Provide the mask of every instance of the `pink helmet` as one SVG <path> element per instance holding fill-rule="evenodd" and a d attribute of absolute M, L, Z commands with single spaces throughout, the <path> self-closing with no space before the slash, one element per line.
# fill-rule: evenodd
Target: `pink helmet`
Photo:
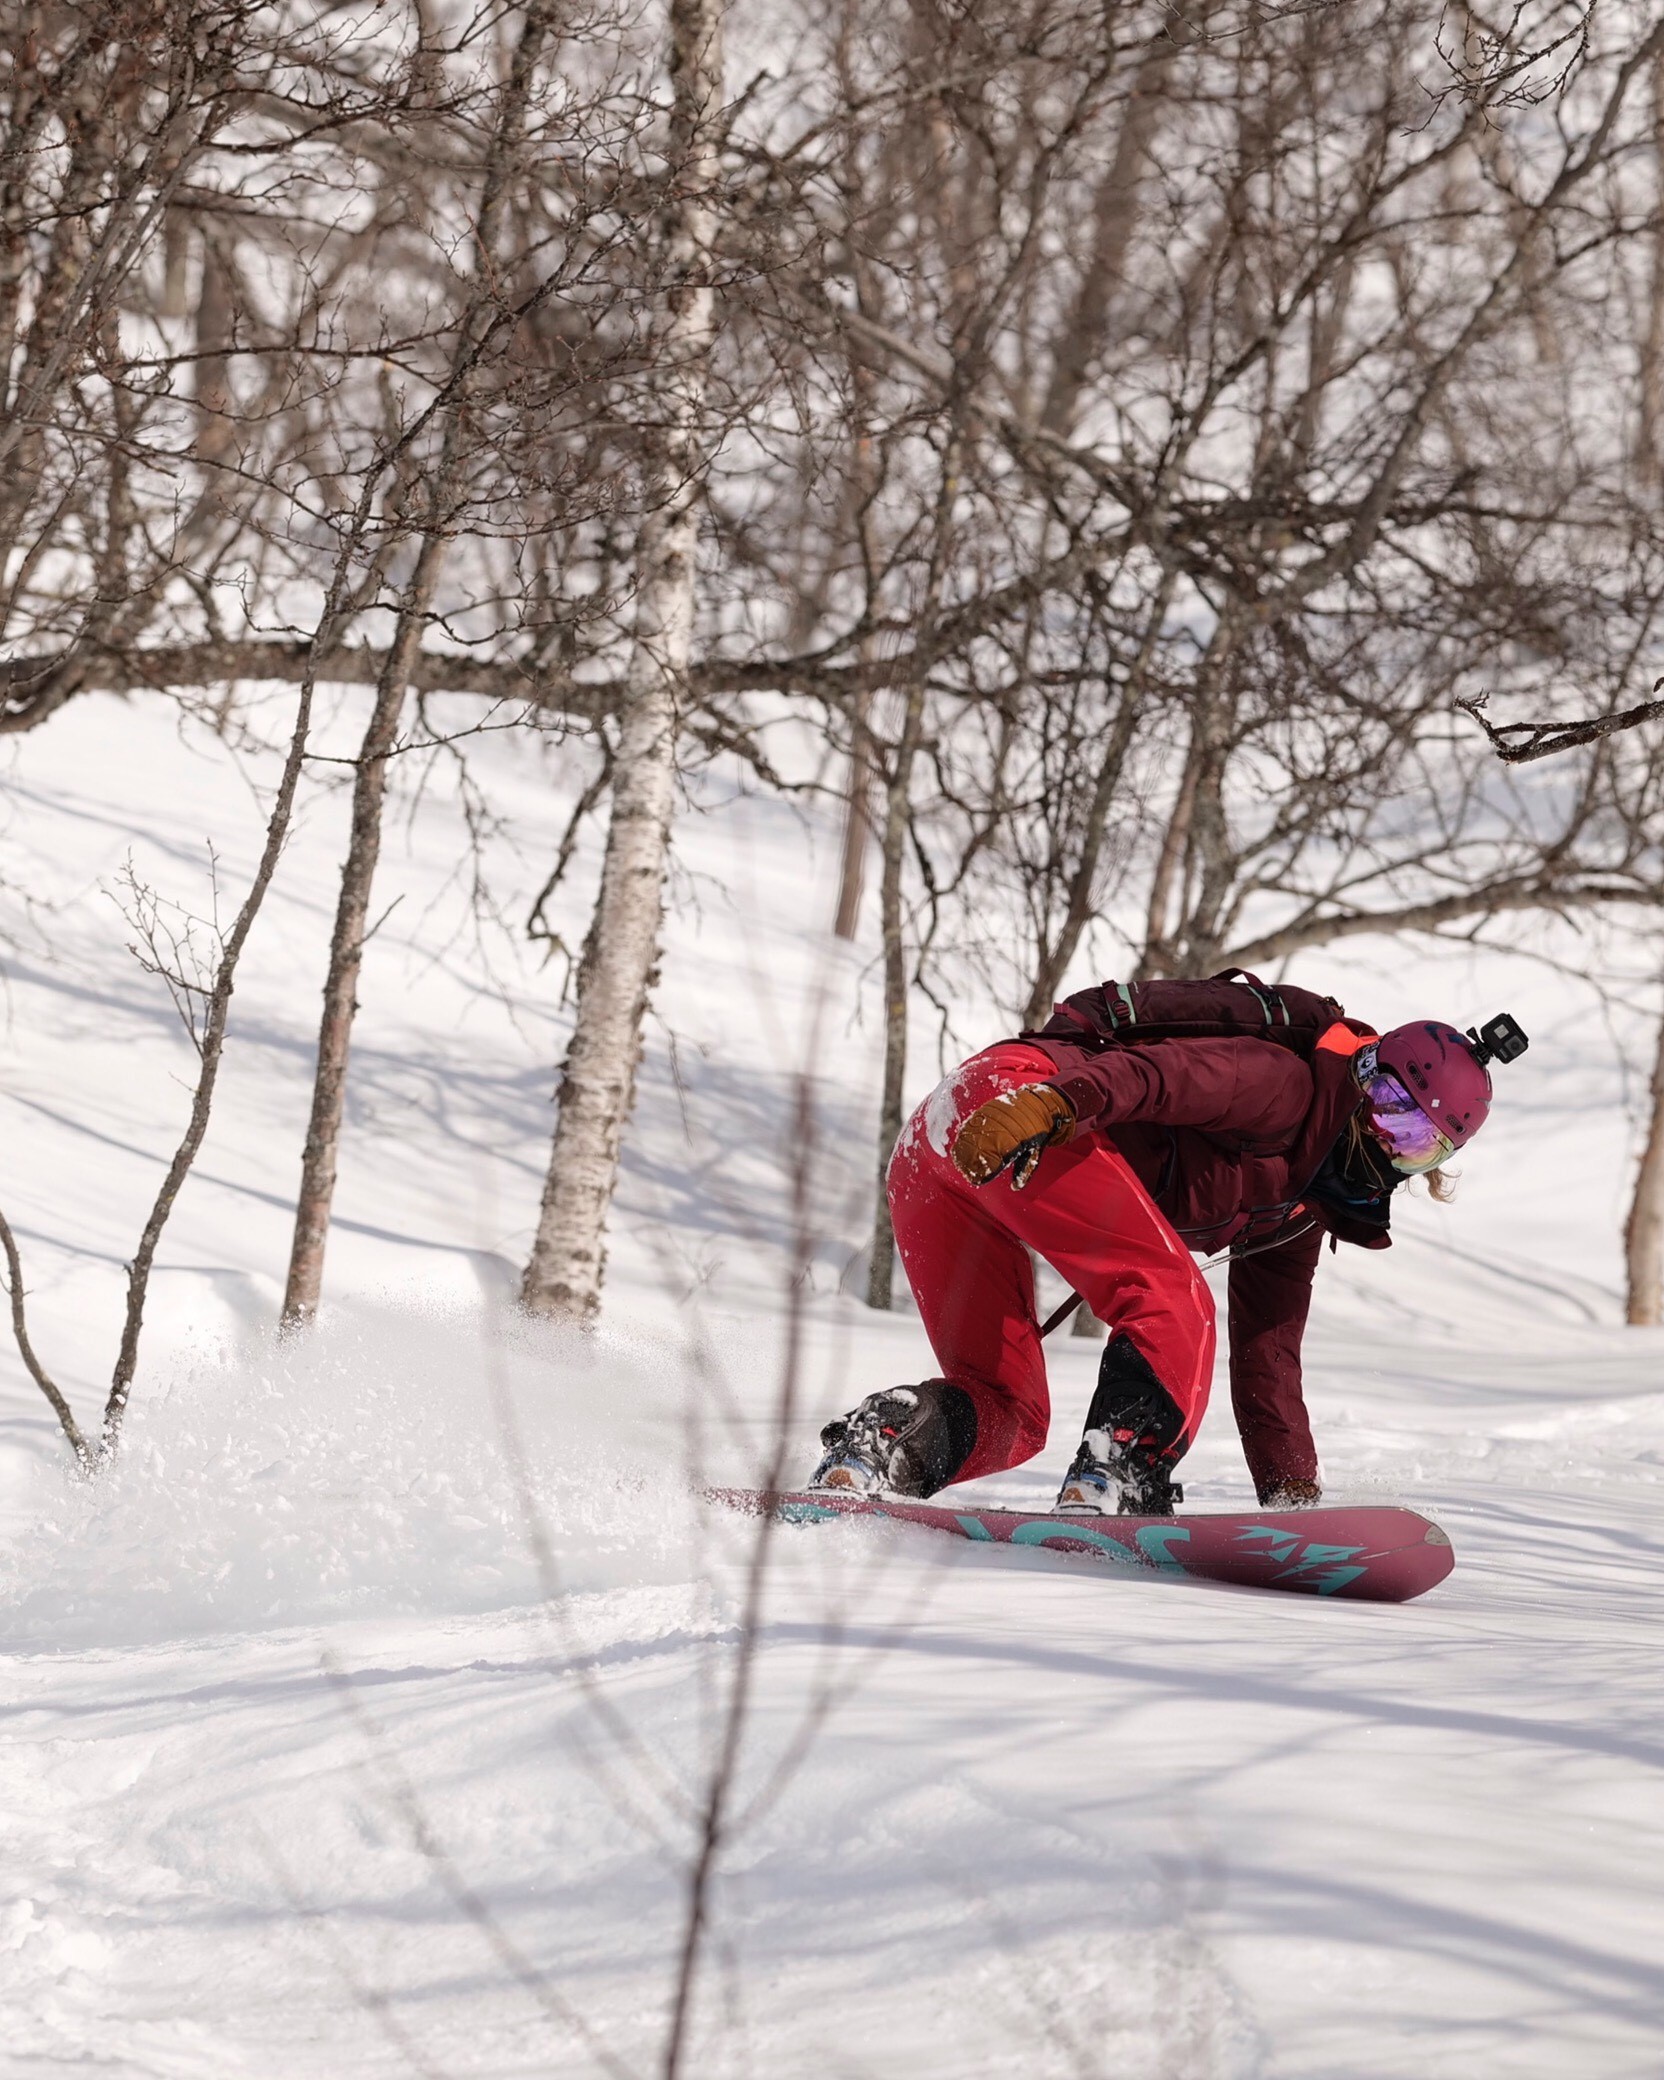
<path fill-rule="evenodd" d="M 1382 1037 L 1376 1055 L 1380 1067 L 1393 1075 L 1455 1148 L 1463 1147 L 1487 1119 L 1493 1084 L 1484 1063 L 1496 1057 L 1508 1061 L 1524 1051 L 1524 1037 L 1511 1020 L 1492 1020 L 1481 1033 L 1467 1036 L 1448 1024 L 1430 1020 L 1401 1025 Z"/>

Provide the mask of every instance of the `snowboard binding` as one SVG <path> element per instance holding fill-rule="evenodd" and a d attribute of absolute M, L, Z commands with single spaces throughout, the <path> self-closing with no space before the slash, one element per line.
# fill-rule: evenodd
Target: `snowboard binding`
<path fill-rule="evenodd" d="M 976 1441 L 976 1409 L 968 1393 L 944 1380 L 932 1380 L 870 1394 L 853 1411 L 828 1423 L 820 1433 L 824 1454 L 810 1481 L 809 1489 L 925 1498 L 949 1483 L 968 1459 Z"/>
<path fill-rule="evenodd" d="M 1183 1497 L 1183 1488 L 1172 1480 L 1172 1469 L 1180 1455 L 1183 1420 L 1179 1408 L 1138 1347 L 1123 1333 L 1112 1337 L 1101 1357 L 1098 1381 L 1082 1438 L 1054 1506 L 1060 1514 L 1171 1516 Z"/>

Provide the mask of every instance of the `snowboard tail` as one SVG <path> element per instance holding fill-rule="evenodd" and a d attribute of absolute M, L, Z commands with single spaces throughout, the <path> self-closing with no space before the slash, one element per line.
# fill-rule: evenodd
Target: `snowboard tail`
<path fill-rule="evenodd" d="M 1437 1586 L 1454 1568 L 1454 1552 L 1446 1532 L 1416 1512 L 1398 1507 L 1345 1507 L 1152 1517 L 1062 1515 L 960 1507 L 872 1495 L 800 1490 L 771 1496 L 755 1490 L 715 1490 L 715 1499 L 757 1515 L 769 1507 L 783 1522 L 824 1522 L 842 1516 L 875 1516 L 946 1532 L 974 1542 L 1006 1544 L 1090 1558 L 1126 1576 L 1186 1578 L 1280 1591 L 1386 1602 L 1405 1602 Z"/>

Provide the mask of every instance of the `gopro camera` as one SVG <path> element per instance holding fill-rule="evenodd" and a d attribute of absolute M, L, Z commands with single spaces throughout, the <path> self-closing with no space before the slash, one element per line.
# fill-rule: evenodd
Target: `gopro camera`
<path fill-rule="evenodd" d="M 1469 1029 L 1468 1038 L 1472 1044 L 1476 1059 L 1481 1066 L 1492 1060 L 1507 1063 L 1515 1061 L 1526 1052 L 1529 1045 L 1528 1037 L 1513 1018 L 1506 1014 L 1499 1014 L 1475 1030 Z"/>

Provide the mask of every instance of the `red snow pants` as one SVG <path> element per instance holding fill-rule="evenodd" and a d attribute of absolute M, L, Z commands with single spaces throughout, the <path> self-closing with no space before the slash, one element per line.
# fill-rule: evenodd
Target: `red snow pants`
<path fill-rule="evenodd" d="M 1022 1041 L 990 1047 L 955 1070 L 913 1114 L 898 1140 L 886 1177 L 895 1240 L 942 1376 L 972 1396 L 978 1419 L 977 1444 L 957 1479 L 969 1480 L 1020 1464 L 1045 1446 L 1050 1407 L 1031 1265 L 1025 1245 L 1049 1262 L 1114 1333 L 1125 1333 L 1145 1358 L 1184 1416 L 1179 1452 L 1192 1441 L 1208 1401 L 1215 1346 L 1213 1298 L 1186 1248 L 1121 1156 L 1097 1136 L 1045 1151 L 1026 1188 L 1014 1191 L 1007 1173 L 978 1188 L 960 1175 L 949 1155 L 960 1126 L 977 1107 L 1005 1090 L 1046 1080 L 1055 1072 L 1047 1055 Z"/>

